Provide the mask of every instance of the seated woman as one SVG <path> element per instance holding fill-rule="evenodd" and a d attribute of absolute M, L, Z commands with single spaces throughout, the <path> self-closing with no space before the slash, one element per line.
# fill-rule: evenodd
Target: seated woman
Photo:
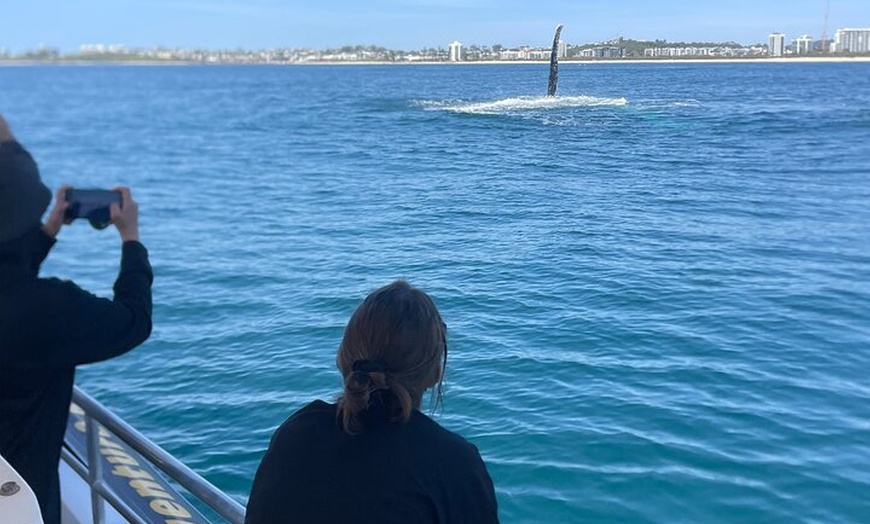
<path fill-rule="evenodd" d="M 439 402 L 447 354 L 446 327 L 429 295 L 399 280 L 370 294 L 353 314 L 347 326 L 335 361 L 344 378 L 344 390 L 334 405 L 317 399 L 288 418 L 272 437 L 271 443 L 258 469 L 247 508 L 246 524 L 371 523 L 498 523 L 497 508 L 492 481 L 476 447 L 458 435 L 447 430 L 419 411 L 424 391 L 433 388 Z"/>

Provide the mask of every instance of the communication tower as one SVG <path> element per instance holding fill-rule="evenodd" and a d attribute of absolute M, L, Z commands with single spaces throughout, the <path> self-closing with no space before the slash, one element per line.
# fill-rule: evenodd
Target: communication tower
<path fill-rule="evenodd" d="M 827 50 L 827 30 L 829 14 L 830 4 L 830 0 L 826 1 L 826 9 L 825 9 L 823 25 L 821 36 L 821 52 L 826 54 Z"/>

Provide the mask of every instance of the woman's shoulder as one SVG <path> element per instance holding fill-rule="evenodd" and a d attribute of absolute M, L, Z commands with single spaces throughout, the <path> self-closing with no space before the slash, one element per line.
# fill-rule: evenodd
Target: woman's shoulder
<path fill-rule="evenodd" d="M 358 439 L 346 435 L 341 428 L 337 416 L 337 404 L 316 400 L 304 406 L 289 416 L 273 434 L 273 444 L 280 443 L 288 445 L 292 442 L 297 446 L 304 442 L 311 446 L 318 447 L 326 445 L 331 442 L 343 442 L 349 440 L 360 440 L 359 446 L 377 446 L 374 442 L 389 443 L 400 446 L 410 451 L 416 449 L 420 454 L 430 457 L 451 457 L 460 462 L 475 462 L 480 460 L 479 449 L 459 434 L 444 427 L 436 421 L 420 411 L 415 411 L 406 424 L 377 424 Z"/>
<path fill-rule="evenodd" d="M 296 417 L 315 416 L 320 416 L 327 414 L 335 416 L 337 408 L 336 404 L 323 401 L 323 400 L 318 399 L 311 402 L 294 413 L 290 418 Z"/>
<path fill-rule="evenodd" d="M 274 438 L 279 438 L 284 435 L 307 433 L 314 429 L 320 428 L 325 429 L 330 429 L 336 425 L 336 405 L 318 399 L 304 406 L 289 416 L 276 431 Z"/>
<path fill-rule="evenodd" d="M 441 493 L 439 501 L 452 500 L 450 503 L 444 502 L 445 510 L 454 515 L 447 521 L 478 522 L 497 522 L 497 507 L 492 480 L 477 447 L 459 434 L 445 428 L 424 414 L 412 417 L 411 423 L 419 427 L 421 438 L 412 439 L 419 443 L 415 470 L 419 476 L 437 479 L 434 490 Z"/>
<path fill-rule="evenodd" d="M 475 457 L 479 458 L 479 452 L 477 447 L 459 434 L 444 427 L 436 421 L 420 411 L 414 413 L 409 422 L 410 429 L 419 437 L 419 441 L 437 449 L 449 450 L 453 456 L 470 458 Z"/>

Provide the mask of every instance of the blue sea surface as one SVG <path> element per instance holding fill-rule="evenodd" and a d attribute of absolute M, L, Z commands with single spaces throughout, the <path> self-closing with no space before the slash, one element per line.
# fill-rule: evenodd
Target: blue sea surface
<path fill-rule="evenodd" d="M 495 483 L 503 523 L 869 523 L 870 506 L 870 63 L 563 64 L 558 97 L 546 99 L 546 64 L 454 66 L 0 67 L 0 111 L 39 162 L 46 184 L 97 187 L 130 186 L 140 205 L 142 236 L 154 265 L 155 329 L 148 343 L 120 358 L 79 368 L 78 384 L 214 484 L 244 503 L 270 435 L 287 416 L 315 398 L 334 399 L 342 384 L 333 360 L 345 323 L 365 294 L 400 277 L 432 294 L 448 325 L 450 348 L 444 406 L 432 416 L 479 447 Z M 42 273 L 69 279 L 108 297 L 118 267 L 118 234 L 77 223 L 65 228 Z"/>

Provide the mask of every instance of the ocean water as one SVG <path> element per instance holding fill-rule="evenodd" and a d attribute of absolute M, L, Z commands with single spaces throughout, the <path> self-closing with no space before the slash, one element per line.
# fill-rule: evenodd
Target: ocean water
<path fill-rule="evenodd" d="M 367 292 L 400 277 L 431 293 L 449 326 L 450 350 L 445 402 L 432 416 L 479 447 L 495 483 L 503 523 L 870 523 L 870 64 L 562 64 L 558 98 L 545 99 L 547 65 L 215 67 L 0 67 L 0 110 L 36 157 L 49 186 L 130 187 L 140 204 L 142 234 L 155 270 L 155 329 L 148 343 L 119 359 L 79 368 L 78 384 L 241 503 L 273 431 L 288 415 L 315 398 L 333 399 L 341 387 L 333 357 L 348 317 Z M 118 235 L 77 223 L 64 229 L 42 273 L 69 278 L 100 294 L 109 294 L 118 263 Z"/>

